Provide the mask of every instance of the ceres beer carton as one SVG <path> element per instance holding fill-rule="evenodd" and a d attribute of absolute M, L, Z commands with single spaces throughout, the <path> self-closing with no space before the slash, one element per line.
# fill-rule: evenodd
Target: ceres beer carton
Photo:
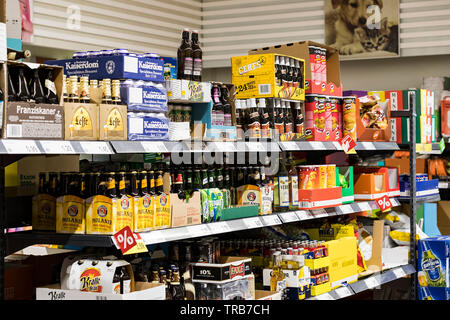
<path fill-rule="evenodd" d="M 70 256 L 65 259 L 62 265 L 60 277 L 61 285 L 61 289 L 66 290 L 78 290 L 86 292 L 109 293 L 113 293 L 117 294 L 124 293 L 129 293 L 133 291 L 134 284 L 133 281 L 133 274 L 131 266 L 128 262 L 121 260 L 98 259 L 92 256 Z M 121 289 L 121 282 L 123 286 Z"/>

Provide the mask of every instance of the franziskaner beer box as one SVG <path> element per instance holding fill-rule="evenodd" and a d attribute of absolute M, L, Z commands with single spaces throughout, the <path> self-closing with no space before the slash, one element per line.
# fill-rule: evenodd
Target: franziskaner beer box
<path fill-rule="evenodd" d="M 64 74 L 69 77 L 72 76 L 87 76 L 91 79 L 102 80 L 107 78 L 112 79 L 129 79 L 164 82 L 164 63 L 161 58 L 139 57 L 124 55 L 118 55 L 116 56 L 104 56 L 88 58 L 82 58 L 62 60 L 56 60 L 46 61 L 47 64 L 54 65 L 58 65 L 64 67 Z"/>
<path fill-rule="evenodd" d="M 271 54 L 257 54 L 253 55 L 232 57 L 232 81 L 235 86 L 236 99 L 261 98 L 280 98 L 298 100 L 305 100 L 304 69 L 304 60 L 285 55 Z M 276 59 L 287 60 L 291 62 L 281 62 Z M 285 66 L 293 62 L 294 66 Z"/>

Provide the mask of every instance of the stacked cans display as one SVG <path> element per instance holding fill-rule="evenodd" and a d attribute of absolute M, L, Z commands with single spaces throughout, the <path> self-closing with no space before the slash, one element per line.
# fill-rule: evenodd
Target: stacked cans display
<path fill-rule="evenodd" d="M 281 140 L 301 140 L 304 136 L 304 119 L 302 105 L 302 101 L 293 101 L 275 98 L 261 98 L 259 99 L 252 98 L 248 99 L 235 101 L 236 111 L 236 120 L 239 140 L 245 137 L 252 138 L 274 139 L 278 138 Z"/>
<path fill-rule="evenodd" d="M 311 67 L 310 65 L 312 81 L 321 82 L 327 82 L 327 51 L 325 48 L 313 46 L 309 46 L 310 59 Z"/>
<path fill-rule="evenodd" d="M 338 97 L 314 94 L 306 95 L 305 110 L 305 132 L 306 140 L 317 141 L 337 141 L 343 137 L 343 128 L 344 124 L 343 121 L 342 98 Z"/>

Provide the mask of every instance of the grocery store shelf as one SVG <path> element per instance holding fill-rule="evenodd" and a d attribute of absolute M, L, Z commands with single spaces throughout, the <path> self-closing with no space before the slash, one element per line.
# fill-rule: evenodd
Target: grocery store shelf
<path fill-rule="evenodd" d="M 398 150 L 400 149 L 397 144 L 398 143 L 392 142 L 356 142 L 356 145 L 355 150 L 358 151 L 366 151 L 377 150 L 381 151 L 386 150 L 386 151 L 393 150 Z"/>
<path fill-rule="evenodd" d="M 437 202 L 441 200 L 440 195 L 439 193 L 428 196 L 418 197 L 417 195 L 416 200 L 417 204 L 418 203 Z M 407 203 L 411 200 L 410 199 L 409 197 L 399 197 L 398 200 L 399 201 L 403 203 Z"/>
<path fill-rule="evenodd" d="M 342 151 L 342 148 L 339 142 L 333 141 L 335 142 L 329 142 L 309 141 L 283 141 L 278 143 L 282 151 L 311 151 L 318 150 L 316 151 L 325 150 L 338 150 Z"/>
<path fill-rule="evenodd" d="M 203 224 L 145 232 L 139 233 L 146 245 L 206 236 L 237 231 L 252 229 L 289 223 L 336 216 L 379 209 L 375 201 L 362 201 L 335 207 L 321 209 L 303 210 L 291 211 L 268 215 Z M 14 252 L 33 244 L 57 244 L 77 246 L 110 247 L 114 245 L 112 236 L 94 235 L 84 235 L 58 234 L 50 232 L 32 232 L 18 232 L 7 234 L 8 248 L 8 252 Z M 396 198 L 392 198 L 393 206 L 400 205 Z"/>
<path fill-rule="evenodd" d="M 25 140 L 3 139 L 0 142 L 0 154 L 113 154 L 114 151 L 108 141 L 75 141 L 53 140 Z"/>
<path fill-rule="evenodd" d="M 416 271 L 413 265 L 408 264 L 403 266 L 398 267 L 375 274 L 351 284 L 349 284 L 346 286 L 340 287 L 329 292 L 309 299 L 307 300 L 336 300 L 348 297 L 370 289 L 373 289 L 380 286 L 393 281 L 415 273 Z"/>

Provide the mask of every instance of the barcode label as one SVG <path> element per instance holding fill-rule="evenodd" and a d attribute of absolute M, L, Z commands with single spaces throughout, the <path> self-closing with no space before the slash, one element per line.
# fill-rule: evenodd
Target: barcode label
<path fill-rule="evenodd" d="M 10 138 L 21 138 L 22 136 L 22 125 L 10 124 L 8 124 L 7 127 L 7 137 Z"/>
<path fill-rule="evenodd" d="M 269 84 L 260 84 L 258 85 L 259 89 L 259 94 L 262 95 L 271 94 L 271 85 Z"/>
<path fill-rule="evenodd" d="M 96 300 L 107 300 L 107 297 L 105 296 L 96 296 Z"/>

